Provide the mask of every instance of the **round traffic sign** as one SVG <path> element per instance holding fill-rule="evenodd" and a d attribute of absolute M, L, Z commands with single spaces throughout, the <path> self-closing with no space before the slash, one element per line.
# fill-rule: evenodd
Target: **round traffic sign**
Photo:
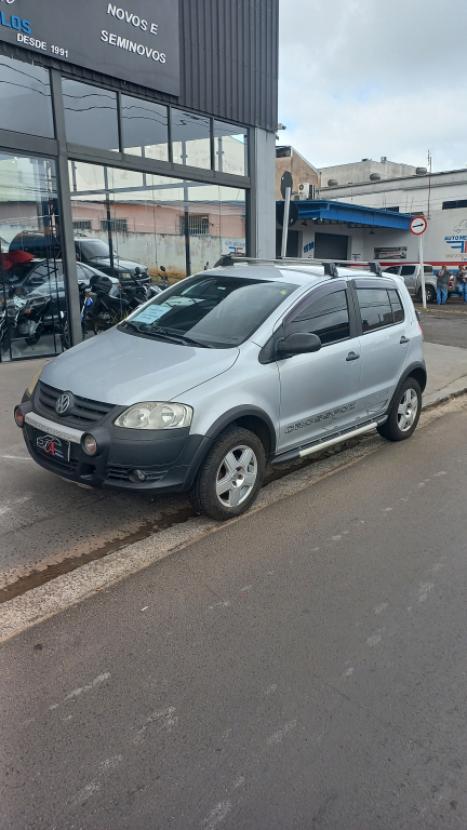
<path fill-rule="evenodd" d="M 412 218 L 410 225 L 410 231 L 413 235 L 420 236 L 424 234 L 427 229 L 427 224 L 428 226 L 427 219 L 423 216 L 416 216 Z"/>

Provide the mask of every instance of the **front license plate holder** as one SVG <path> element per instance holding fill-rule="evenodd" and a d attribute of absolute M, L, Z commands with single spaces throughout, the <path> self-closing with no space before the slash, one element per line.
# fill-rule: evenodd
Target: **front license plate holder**
<path fill-rule="evenodd" d="M 34 441 L 35 449 L 43 456 L 61 463 L 69 463 L 71 452 L 71 446 L 70 442 L 49 433 L 36 431 Z"/>

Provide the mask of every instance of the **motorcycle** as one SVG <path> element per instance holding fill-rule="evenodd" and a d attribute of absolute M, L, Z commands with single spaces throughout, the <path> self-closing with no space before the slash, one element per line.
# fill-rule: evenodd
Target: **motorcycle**
<path fill-rule="evenodd" d="M 1 348 L 7 348 L 16 333 L 19 316 L 26 302 L 21 298 L 17 296 L 14 289 L 10 288 L 7 296 L 0 294 L 0 344 Z"/>
<path fill-rule="evenodd" d="M 47 327 L 46 317 L 52 301 L 50 296 L 28 298 L 20 309 L 16 319 L 16 332 L 18 336 L 23 337 L 28 345 L 32 345 L 36 344 Z"/>

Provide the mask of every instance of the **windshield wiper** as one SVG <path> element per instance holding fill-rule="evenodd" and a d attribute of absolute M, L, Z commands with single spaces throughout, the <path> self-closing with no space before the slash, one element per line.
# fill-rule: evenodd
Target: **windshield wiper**
<path fill-rule="evenodd" d="M 159 327 L 156 331 L 149 328 L 141 328 L 136 321 L 130 320 L 124 320 L 121 325 L 130 328 L 140 334 L 168 341 L 205 348 L 212 348 L 209 344 L 205 344 L 182 334 L 174 333 L 166 329 Z"/>
<path fill-rule="evenodd" d="M 160 333 L 162 335 L 176 342 L 185 343 L 185 344 L 203 348 L 212 348 L 209 344 L 203 343 L 196 340 L 184 334 L 168 329 L 162 327 L 158 327 L 156 334 Z"/>
<path fill-rule="evenodd" d="M 138 333 L 145 333 L 138 325 L 137 323 L 131 320 L 124 320 L 119 324 L 119 328 L 121 327 L 130 328 Z"/>

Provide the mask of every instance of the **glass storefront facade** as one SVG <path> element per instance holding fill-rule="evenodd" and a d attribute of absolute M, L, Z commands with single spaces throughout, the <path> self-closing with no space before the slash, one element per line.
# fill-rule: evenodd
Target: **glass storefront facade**
<path fill-rule="evenodd" d="M 0 352 L 2 361 L 57 353 L 62 350 L 62 336 L 67 316 L 67 308 L 63 266 L 60 256 L 60 226 L 55 161 L 49 158 L 19 156 L 0 151 Z M 33 249 L 38 243 L 41 248 L 39 257 Z"/>
<path fill-rule="evenodd" d="M 73 160 L 69 164 L 70 188 L 73 224 L 77 241 L 91 237 L 102 240 L 114 257 L 135 262 L 147 269 L 151 277 L 158 278 L 164 271 L 168 278 L 178 279 L 208 267 L 212 267 L 223 253 L 245 253 L 246 237 L 246 217 L 245 192 L 237 188 L 221 187 L 194 181 L 94 165 Z"/>
<path fill-rule="evenodd" d="M 101 272 L 120 280 L 123 273 L 147 275 L 153 282 L 162 278 L 171 282 L 214 265 L 222 254 L 248 252 L 249 178 L 249 133 L 248 128 L 151 100 L 90 84 L 0 53 L 0 107 L 4 116 L 0 129 L 0 349 L 1 361 L 56 354 L 81 338 L 79 322 L 82 287 L 93 272 Z"/>

